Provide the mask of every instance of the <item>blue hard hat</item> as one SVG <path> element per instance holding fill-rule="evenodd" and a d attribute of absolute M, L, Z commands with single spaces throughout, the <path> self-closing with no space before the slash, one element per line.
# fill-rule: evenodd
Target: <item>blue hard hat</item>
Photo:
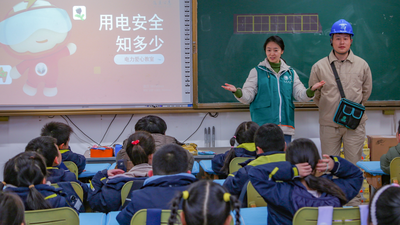
<path fill-rule="evenodd" d="M 353 30 L 351 24 L 345 20 L 343 19 L 341 19 L 339 20 L 333 24 L 331 29 L 330 36 L 332 36 L 332 34 L 340 33 L 351 34 L 349 35 L 354 36 Z"/>

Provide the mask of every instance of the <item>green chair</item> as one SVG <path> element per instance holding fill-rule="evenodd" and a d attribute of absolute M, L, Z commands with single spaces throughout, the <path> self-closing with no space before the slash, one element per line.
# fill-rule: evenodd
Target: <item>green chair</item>
<path fill-rule="evenodd" d="M 72 181 L 70 182 L 74 190 L 80 199 L 82 203 L 83 201 L 83 197 L 84 195 L 82 187 L 76 182 Z M 59 185 L 57 183 L 54 183 L 50 185 L 54 187 L 56 188 L 59 188 Z"/>
<path fill-rule="evenodd" d="M 391 183 L 395 183 L 399 184 L 400 176 L 400 157 L 397 157 L 393 159 L 390 164 L 390 181 Z"/>
<path fill-rule="evenodd" d="M 263 207 L 267 206 L 267 204 L 261 195 L 256 191 L 254 187 L 251 183 L 252 182 L 248 182 L 247 189 L 247 193 L 246 191 L 247 197 L 247 204 L 249 208 L 252 207 Z"/>
<path fill-rule="evenodd" d="M 254 159 L 254 157 L 236 157 L 234 158 L 230 161 L 229 168 L 229 174 L 231 174 L 237 171 L 241 168 L 243 167 L 238 164 L 244 162 L 250 159 Z"/>
<path fill-rule="evenodd" d="M 70 161 L 65 161 L 63 162 L 64 164 L 68 169 L 68 170 L 76 175 L 76 179 L 78 179 L 78 168 L 76 164 L 74 162 Z"/>
<path fill-rule="evenodd" d="M 134 214 L 131 220 L 131 225 L 146 225 L 147 211 L 147 209 L 142 209 L 140 210 Z M 162 210 L 161 215 L 161 221 L 160 225 L 168 224 L 168 220 L 170 216 L 170 210 Z M 180 215 L 181 211 L 180 209 L 178 212 L 178 215 Z M 180 224 L 182 223 L 178 223 L 176 224 Z"/>
<path fill-rule="evenodd" d="M 129 181 L 125 183 L 121 190 L 121 205 L 123 206 L 125 202 L 125 201 L 128 196 L 130 192 L 130 190 L 133 184 L 133 181 Z"/>
<path fill-rule="evenodd" d="M 78 225 L 79 223 L 79 217 L 77 213 L 72 209 L 68 207 L 63 207 L 61 208 L 54 208 L 50 209 L 40 210 L 25 211 L 25 224 L 28 225 Z"/>
<path fill-rule="evenodd" d="M 361 225 L 360 216 L 360 211 L 359 207 L 350 207 L 348 208 L 334 208 L 332 218 L 332 225 Z M 294 216 L 293 221 L 293 225 L 317 225 L 318 219 L 318 207 L 304 207 L 299 209 Z"/>

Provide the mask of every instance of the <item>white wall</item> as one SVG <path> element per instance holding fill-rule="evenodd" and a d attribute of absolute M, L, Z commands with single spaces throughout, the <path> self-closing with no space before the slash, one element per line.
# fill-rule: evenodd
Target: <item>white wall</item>
<path fill-rule="evenodd" d="M 40 116 L 26 116 L 24 117 L 10 117 L 8 122 L 0 122 L 0 180 L 3 180 L 3 171 L 4 163 L 10 158 L 23 151 L 27 143 L 32 139 L 40 135 L 40 130 L 45 123 L 52 121 L 66 122 L 59 116 L 52 117 Z M 234 133 L 237 126 L 244 121 L 250 120 L 250 116 L 248 112 L 227 112 L 219 114 L 218 118 L 207 117 L 199 129 L 187 142 L 197 143 L 199 147 L 204 147 L 204 128 L 215 126 L 216 130 L 216 147 L 228 147 L 230 139 Z M 197 129 L 206 113 L 190 113 L 186 114 L 157 114 L 165 120 L 168 126 L 166 134 L 174 137 L 180 141 L 184 141 Z M 78 116 L 69 116 L 72 121 L 84 132 L 90 137 L 97 142 L 101 140 L 114 115 L 82 115 Z M 369 118 L 367 122 L 367 135 L 395 135 L 395 131 L 397 122 L 400 118 L 400 110 L 396 110 L 394 115 L 383 115 L 381 110 L 371 110 L 366 112 Z M 296 111 L 296 133 L 294 138 L 319 138 L 318 111 Z M 112 143 L 122 131 L 129 119 L 131 115 L 118 115 L 111 126 L 102 143 L 104 145 L 108 145 Z M 70 144 L 73 151 L 82 154 L 95 143 L 86 138 L 77 128 L 70 124 L 76 133 L 71 136 Z M 138 114 L 133 116 L 132 120 L 124 132 L 116 143 L 120 143 L 132 133 L 134 132 L 134 125 L 136 121 L 146 115 Z"/>

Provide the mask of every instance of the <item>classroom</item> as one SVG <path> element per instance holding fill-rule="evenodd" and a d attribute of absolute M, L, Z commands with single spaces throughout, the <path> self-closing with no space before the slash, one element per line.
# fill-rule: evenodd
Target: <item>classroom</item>
<path fill-rule="evenodd" d="M 31 0 L 32 4 L 53 4 L 61 8 L 73 7 L 80 19 L 72 19 L 72 28 L 68 36 L 68 41 L 74 42 L 76 53 L 59 61 L 60 75 L 55 92 L 40 84 L 34 94 L 25 88 L 29 80 L 24 83 L 26 74 L 10 83 L 8 77 L 0 81 L 0 93 L 8 97 L 0 106 L 0 180 L 4 179 L 3 173 L 5 163 L 11 158 L 24 151 L 28 142 L 39 136 L 42 126 L 53 121 L 67 123 L 73 130 L 69 143 L 73 152 L 87 156 L 94 145 L 109 146 L 121 143 L 135 132 L 135 124 L 142 116 L 153 115 L 161 117 L 168 126 L 166 134 L 184 143 L 195 143 L 199 151 L 212 151 L 218 154 L 230 150 L 230 141 L 240 123 L 251 120 L 249 106 L 238 102 L 232 94 L 220 87 L 226 82 L 241 87 L 246 80 L 250 70 L 266 57 L 261 47 L 267 37 L 278 34 L 285 42 L 286 48 L 283 57 L 294 69 L 307 89 L 312 65 L 320 59 L 327 56 L 332 49 L 329 34 L 332 24 L 339 19 L 345 19 L 353 25 L 354 41 L 351 47 L 354 54 L 362 58 L 369 64 L 372 73 L 373 87 L 371 96 L 365 105 L 368 117 L 365 128 L 367 136 L 395 137 L 400 119 L 400 72 L 395 58 L 400 49 L 398 41 L 400 19 L 396 16 L 400 6 L 390 1 L 378 3 L 372 0 L 341 1 L 331 2 L 284 0 L 275 4 L 260 0 L 251 1 L 233 0 L 169 0 L 151 1 L 155 11 L 150 13 L 138 10 L 132 12 L 115 7 L 114 11 L 96 11 L 95 21 L 90 18 L 90 10 L 96 3 L 90 0 L 84 9 L 82 1 L 75 0 L 71 3 L 59 3 L 42 0 Z M 165 34 L 142 29 L 138 35 L 157 39 L 165 46 L 149 44 L 140 54 L 144 57 L 154 56 L 161 62 L 145 63 L 123 61 L 122 51 L 131 56 L 136 54 L 133 42 L 130 52 L 114 42 L 127 36 L 121 24 L 110 29 L 97 17 L 107 13 L 141 19 L 140 13 L 147 15 L 147 25 L 160 18 L 183 24 L 172 27 L 169 33 L 179 33 L 178 42 Z M 319 108 L 312 102 L 295 102 L 295 132 L 291 141 L 301 138 L 313 139 L 320 151 Z M 301 24 L 305 24 L 305 18 L 317 18 L 316 26 L 308 30 L 274 30 L 267 32 L 254 30 L 254 20 L 258 15 L 270 18 L 286 18 L 283 23 L 288 24 L 288 18 L 301 18 Z M 12 72 L 11 68 L 21 62 L 20 57 L 3 58 L 5 53 L 12 55 L 3 40 L 2 30 L 7 28 L 0 22 L 0 51 L 0 71 Z M 105 37 L 104 42 L 94 43 L 101 40 L 80 40 L 79 35 L 87 30 L 93 32 L 91 37 L 101 34 Z M 251 31 L 238 29 L 241 17 L 253 18 Z M 174 4 L 179 6 L 172 11 L 182 17 L 167 19 L 164 10 Z M 87 59 L 89 69 L 78 63 L 92 55 L 112 55 L 108 58 Z M 8 10 L 22 1 L 16 0 L 6 4 Z M 115 72 L 115 80 L 101 76 Z M 4 18 L 11 17 L 3 8 L 0 13 Z M 87 10 L 87 20 L 78 9 Z M 190 15 L 190 26 L 185 21 L 185 15 Z M 74 80 L 69 80 L 64 77 L 70 73 Z M 178 59 L 179 63 L 171 62 L 170 58 Z M 185 44 L 190 45 L 190 49 L 185 52 Z M 185 35 L 185 29 L 190 29 L 190 34 Z M 99 46 L 109 46 L 100 51 Z M 190 13 L 184 10 L 190 6 Z M 136 38 L 136 33 L 128 38 Z M 62 70 L 69 67 L 68 72 Z"/>

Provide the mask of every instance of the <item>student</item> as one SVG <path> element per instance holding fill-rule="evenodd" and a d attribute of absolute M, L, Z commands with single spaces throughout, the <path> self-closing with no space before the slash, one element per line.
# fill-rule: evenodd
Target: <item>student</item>
<path fill-rule="evenodd" d="M 46 184 L 46 178 L 47 172 L 44 158 L 36 152 L 31 151 L 25 152 L 19 154 L 7 161 L 4 167 L 4 182 L 0 184 L 0 191 L 5 187 L 4 192 L 14 192 L 20 197 L 24 204 L 26 210 L 34 210 L 64 207 L 69 207 L 67 200 L 61 192 L 61 188 L 60 190 Z"/>
<path fill-rule="evenodd" d="M 26 146 L 25 151 L 35 151 L 41 155 L 45 158 L 46 168 L 48 173 L 47 180 L 48 182 L 53 183 L 68 182 L 72 181 L 76 182 L 80 184 L 83 190 L 84 194 L 84 199 L 88 198 L 87 197 L 88 189 L 87 185 L 81 182 L 77 179 L 75 174 L 69 171 L 65 171 L 64 169 L 58 167 L 62 161 L 62 155 L 59 150 L 57 145 L 57 141 L 55 138 L 48 136 L 43 136 L 32 139 Z"/>
<path fill-rule="evenodd" d="M 390 148 L 387 153 L 381 156 L 380 161 L 380 166 L 383 172 L 390 174 L 390 164 L 393 159 L 397 157 L 400 157 L 400 121 L 399 119 L 398 125 L 398 129 L 396 134 L 397 142 L 398 140 L 398 145 Z"/>
<path fill-rule="evenodd" d="M 123 170 L 117 169 L 99 171 L 93 178 L 91 182 L 91 189 L 89 190 L 88 201 L 91 208 L 97 211 L 104 212 L 117 211 L 121 206 L 121 189 L 126 182 L 133 180 L 143 180 L 147 178 L 151 169 L 152 158 L 155 151 L 155 145 L 153 137 L 147 132 L 143 131 L 139 131 L 129 136 L 127 143 L 126 151 L 130 159 L 134 165 L 131 170 L 125 173 Z"/>
<path fill-rule="evenodd" d="M 247 122 L 243 122 L 238 126 L 234 135 L 230 140 L 231 149 L 228 151 L 222 154 L 215 155 L 212 161 L 212 168 L 214 172 L 220 175 L 228 175 L 229 171 L 229 165 L 231 160 L 236 157 L 254 157 L 257 155 L 256 148 L 254 142 L 254 135 L 259 126 L 256 122 L 248 121 Z M 235 148 L 235 143 L 236 141 L 239 145 Z"/>
<path fill-rule="evenodd" d="M 389 225 L 400 224 L 400 188 L 398 184 L 390 184 L 392 185 L 387 185 L 380 188 L 375 194 L 371 200 L 369 206 L 369 223 L 372 225 Z"/>
<path fill-rule="evenodd" d="M 173 137 L 165 135 L 167 129 L 167 125 L 165 121 L 161 118 L 157 116 L 151 115 L 140 118 L 135 125 L 135 131 L 146 131 L 150 133 L 153 137 L 155 141 L 156 151 L 166 144 L 171 144 L 171 143 L 179 145 L 184 145 L 178 141 Z M 123 148 L 119 151 L 116 157 L 116 161 L 123 159 L 127 161 L 126 164 L 127 170 L 131 169 L 133 165 L 126 153 L 126 145 L 127 141 L 125 139 Z M 189 159 L 188 170 L 192 169 L 194 161 L 194 156 L 187 151 L 186 155 L 187 154 Z"/>
<path fill-rule="evenodd" d="M 24 216 L 25 210 L 23 202 L 21 201 L 20 197 L 13 193 L 4 192 L 0 192 L 0 225 L 21 225 L 25 224 L 24 220 Z"/>
<path fill-rule="evenodd" d="M 249 174 L 250 180 L 256 190 L 264 199 L 268 205 L 268 225 L 283 224 L 291 224 L 293 217 L 297 210 L 303 207 L 311 207 L 326 206 L 341 207 L 358 194 L 363 181 L 363 175 L 360 169 L 348 161 L 342 158 L 334 156 L 323 155 L 324 159 L 320 158 L 317 147 L 310 139 L 299 138 L 289 144 L 286 153 L 286 161 L 266 164 L 254 167 L 249 170 Z M 322 174 L 325 172 L 330 172 L 330 174 Z M 333 176 L 338 177 L 333 180 Z"/>
<path fill-rule="evenodd" d="M 41 136 L 50 136 L 56 138 L 57 142 L 57 145 L 61 152 L 63 161 L 71 161 L 75 163 L 77 165 L 78 169 L 78 174 L 81 174 L 85 168 L 86 164 L 86 159 L 83 155 L 76 153 L 72 152 L 72 151 L 69 145 L 70 135 L 73 131 L 71 127 L 69 125 L 59 122 L 48 122 L 41 130 Z"/>
<path fill-rule="evenodd" d="M 289 143 L 295 131 L 294 112 L 294 100 L 302 102 L 306 102 L 311 100 L 316 90 L 324 85 L 324 81 L 313 84 L 310 88 L 306 89 L 300 80 L 295 70 L 288 65 L 281 57 L 284 53 L 285 47 L 283 40 L 278 36 L 274 35 L 267 38 L 263 46 L 263 51 L 267 57 L 254 68 L 250 72 L 246 81 L 242 88 L 238 88 L 233 85 L 226 83 L 222 88 L 232 92 L 237 100 L 244 104 L 250 104 L 250 112 L 252 121 L 257 122 L 260 126 L 266 123 L 273 123 L 279 125 L 282 129 L 285 135 L 286 142 Z"/>
<path fill-rule="evenodd" d="M 187 169 L 188 167 L 188 162 L 187 155 L 182 147 L 175 144 L 167 144 L 156 151 L 153 158 L 151 175 L 153 176 L 145 180 L 144 184 L 142 188 L 131 193 L 131 202 L 117 215 L 117 221 L 122 225 L 126 225 L 130 224 L 131 218 L 138 210 L 143 209 L 155 208 L 162 209 L 170 209 L 170 202 L 177 192 L 181 192 L 187 189 L 189 185 L 197 180 Z"/>
<path fill-rule="evenodd" d="M 239 196 L 243 188 L 249 179 L 248 174 L 249 169 L 256 166 L 271 162 L 284 161 L 285 159 L 285 155 L 284 151 L 286 146 L 283 132 L 278 125 L 274 124 L 264 124 L 258 128 L 255 134 L 255 143 L 257 150 L 257 158 L 254 160 L 249 160 L 242 164 L 243 167 L 233 174 L 229 174 L 223 185 L 231 194 Z"/>
<path fill-rule="evenodd" d="M 172 201 L 171 214 L 167 224 L 173 225 L 178 222 L 177 214 L 182 199 L 183 199 L 182 212 L 180 215 L 180 219 L 183 225 L 195 225 L 199 224 L 206 225 L 217 224 L 222 225 L 230 225 L 232 218 L 230 212 L 234 210 L 236 214 L 235 217 L 235 224 L 240 225 L 240 204 L 236 197 L 227 192 L 222 186 L 210 180 L 202 180 L 191 184 L 187 191 L 179 192 L 178 194 Z"/>

